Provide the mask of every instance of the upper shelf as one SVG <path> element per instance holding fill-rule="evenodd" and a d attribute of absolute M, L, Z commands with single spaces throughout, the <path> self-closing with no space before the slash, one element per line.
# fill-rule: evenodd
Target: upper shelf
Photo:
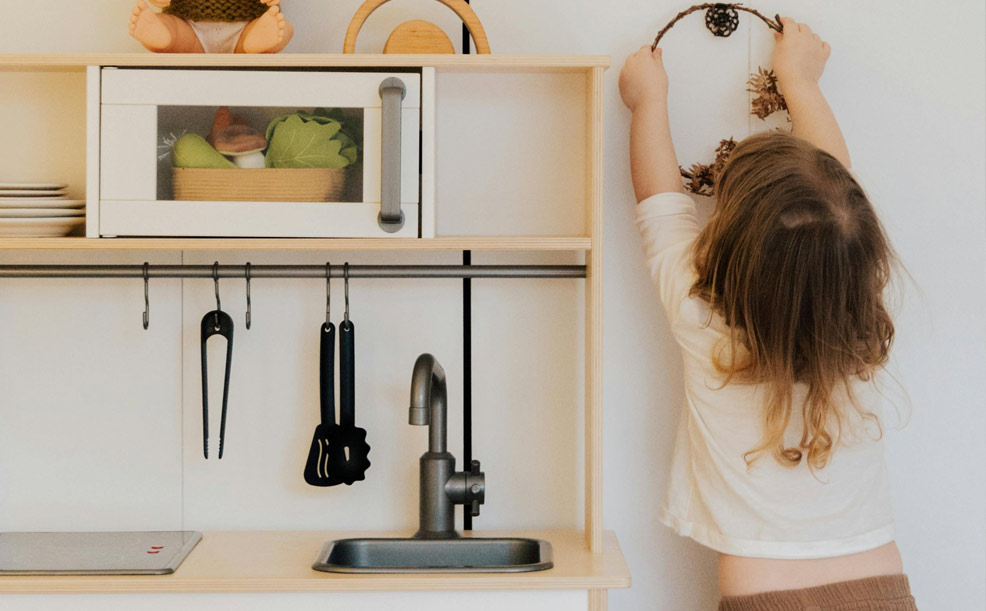
<path fill-rule="evenodd" d="M 608 67 L 610 61 L 608 56 L 460 55 L 327 54 L 156 54 L 144 52 L 125 54 L 0 54 L 0 72 L 59 72 L 81 74 L 90 66 L 151 67 L 280 68 L 328 67 L 339 68 L 404 68 L 433 67 L 442 72 L 507 73 L 544 72 L 581 74 Z M 466 250 L 489 251 L 588 251 L 592 249 L 592 238 L 580 235 L 553 236 L 455 236 L 425 239 L 372 238 L 368 239 L 136 238 L 95 239 L 79 238 L 0 238 L 0 251 L 25 250 L 92 250 L 115 251 L 155 250 L 183 251 L 204 250 L 352 251 L 357 250 L 391 251 L 406 250 L 433 251 Z"/>
<path fill-rule="evenodd" d="M 580 72 L 595 68 L 607 68 L 611 62 L 608 56 L 468 55 L 332 54 L 168 54 L 134 53 L 130 54 L 0 54 L 0 71 L 83 71 L 88 66 L 169 67 L 244 67 L 248 68 L 285 67 L 433 67 L 442 72 Z"/>
<path fill-rule="evenodd" d="M 312 251 L 414 250 L 423 251 L 467 250 L 486 251 L 586 251 L 591 249 L 591 239 L 583 236 L 460 236 L 423 239 L 413 238 L 337 238 L 315 239 L 277 238 L 67 238 L 0 238 L 0 251 L 8 250 L 125 250 L 216 251 L 245 250 Z"/>

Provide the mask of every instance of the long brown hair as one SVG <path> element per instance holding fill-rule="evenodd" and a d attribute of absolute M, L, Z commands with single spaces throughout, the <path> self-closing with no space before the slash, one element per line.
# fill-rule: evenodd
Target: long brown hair
<path fill-rule="evenodd" d="M 855 377 L 870 381 L 875 370 L 886 363 L 895 328 L 884 304 L 884 296 L 896 259 L 884 230 L 861 186 L 835 157 L 792 135 L 774 132 L 748 137 L 738 145 L 715 182 L 716 209 L 696 241 L 694 255 L 698 279 L 690 291 L 710 303 L 713 311 L 721 315 L 730 329 L 729 344 L 712 356 L 714 364 L 725 377 L 724 385 L 732 380 L 766 384 L 762 440 L 744 456 L 749 466 L 767 451 L 782 465 L 795 466 L 806 452 L 808 465 L 812 470 L 823 468 L 832 456 L 848 412 L 833 399 L 844 390 L 851 406 L 865 418 L 875 417 L 858 407 L 849 384 Z M 791 419 L 794 385 L 800 381 L 808 386 L 803 406 L 804 428 L 798 447 L 785 447 L 784 434 Z"/>

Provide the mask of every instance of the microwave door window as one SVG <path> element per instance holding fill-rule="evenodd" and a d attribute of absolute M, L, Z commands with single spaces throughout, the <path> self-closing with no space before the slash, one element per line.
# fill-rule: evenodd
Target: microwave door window
<path fill-rule="evenodd" d="M 251 201 L 349 203 L 364 201 L 364 108 L 263 107 L 241 106 L 183 106 L 158 106 L 157 155 L 157 200 L 162 201 Z"/>

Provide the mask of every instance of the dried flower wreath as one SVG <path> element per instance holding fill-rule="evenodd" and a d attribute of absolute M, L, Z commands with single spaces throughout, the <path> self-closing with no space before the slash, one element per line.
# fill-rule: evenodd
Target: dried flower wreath
<path fill-rule="evenodd" d="M 778 32 L 784 31 L 778 14 L 773 21 L 753 9 L 737 4 L 713 3 L 705 3 L 690 7 L 676 15 L 657 35 L 652 46 L 652 50 L 656 48 L 663 37 L 675 24 L 686 16 L 697 11 L 705 10 L 705 23 L 708 30 L 716 37 L 728 37 L 737 29 L 739 22 L 739 11 L 747 12 L 759 18 L 770 28 Z M 721 140 L 715 151 L 716 157 L 711 164 L 693 163 L 688 170 L 680 168 L 687 190 L 699 195 L 712 196 L 716 176 L 723 168 L 727 160 L 737 143 L 731 138 Z M 777 79 L 773 71 L 758 67 L 758 74 L 753 74 L 747 82 L 747 91 L 756 95 L 751 104 L 751 113 L 762 120 L 775 112 L 787 110 L 786 102 L 777 87 Z"/>

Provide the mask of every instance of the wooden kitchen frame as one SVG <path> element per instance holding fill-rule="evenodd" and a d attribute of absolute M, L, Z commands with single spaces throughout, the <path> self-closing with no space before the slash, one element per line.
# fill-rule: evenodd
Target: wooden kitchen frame
<path fill-rule="evenodd" d="M 246 250 L 263 251 L 400 251 L 404 250 L 563 251 L 584 253 L 587 270 L 585 293 L 585 523 L 583 531 L 523 531 L 523 536 L 546 538 L 554 543 L 556 568 L 545 573 L 430 576 L 420 575 L 332 576 L 307 570 L 323 540 L 350 533 L 204 533 L 206 538 L 172 577 L 0 577 L 0 593 L 177 592 L 313 591 L 460 590 L 488 589 L 507 590 L 559 589 L 588 591 L 590 611 L 606 610 L 608 589 L 630 587 L 630 574 L 614 533 L 603 531 L 602 375 L 603 355 L 603 76 L 610 62 L 606 56 L 404 55 L 235 55 L 75 54 L 71 55 L 0 55 L 0 72 L 85 72 L 91 67 L 133 67 L 269 69 L 284 68 L 432 68 L 437 72 L 500 73 L 572 73 L 585 75 L 585 234 L 581 235 L 509 236 L 445 236 L 424 238 L 0 238 L 0 252 L 27 250 L 50 251 Z M 251 556 L 247 548 L 259 539 L 283 554 L 271 554 L 254 564 L 247 581 L 234 560 Z M 97 210 L 99 167 L 87 167 L 87 210 Z M 88 138 L 99 138 L 99 113 L 89 109 Z"/>

